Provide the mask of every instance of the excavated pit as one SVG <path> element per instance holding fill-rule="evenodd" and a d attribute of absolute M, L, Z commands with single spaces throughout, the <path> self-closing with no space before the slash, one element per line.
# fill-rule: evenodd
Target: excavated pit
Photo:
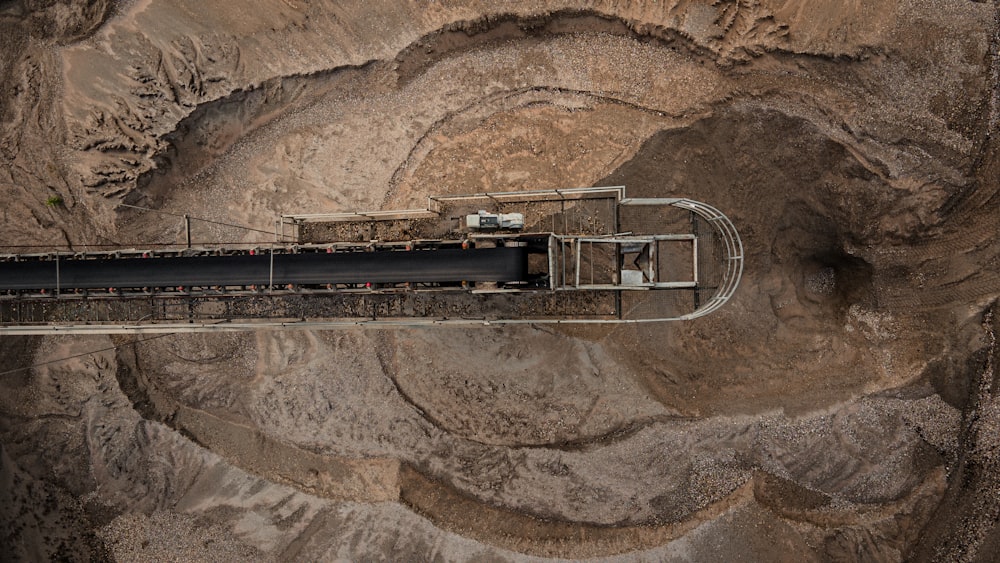
<path fill-rule="evenodd" d="M 403 43 L 352 46 L 351 57 L 309 53 L 300 39 L 317 29 L 344 33 L 345 20 L 375 26 L 363 10 L 325 19 L 319 6 L 274 16 L 290 24 L 269 31 L 297 51 L 249 79 L 255 69 L 236 30 L 171 42 L 159 64 L 143 56 L 158 40 L 131 40 L 143 10 L 110 21 L 120 35 L 100 39 L 132 64 L 126 141 L 95 142 L 109 118 L 80 134 L 74 74 L 88 60 L 85 46 L 67 53 L 68 135 L 86 148 L 65 166 L 88 170 L 74 191 L 106 240 L 132 245 L 181 241 L 177 218 L 129 209 L 101 211 L 116 201 L 217 221 L 195 225 L 195 241 L 265 241 L 277 213 L 420 207 L 427 195 L 623 184 L 632 197 L 691 197 L 722 209 L 738 227 L 746 250 L 745 279 L 727 307 L 695 322 L 648 326 L 174 335 L 148 339 L 51 337 L 17 345 L 2 383 L 3 475 L 19 474 L 79 498 L 90 522 L 66 536 L 96 556 L 105 548 L 123 561 L 152 552 L 228 558 L 304 559 L 441 556 L 447 559 L 630 556 L 658 559 L 732 556 L 891 560 L 990 546 L 992 509 L 969 496 L 994 490 L 995 473 L 977 469 L 992 423 L 992 317 L 983 313 L 1000 292 L 990 226 L 995 224 L 996 161 L 987 134 L 994 128 L 990 34 L 960 40 L 950 33 L 993 17 L 987 6 L 964 6 L 932 29 L 941 39 L 933 55 L 905 26 L 925 19 L 920 9 L 876 12 L 893 31 L 841 44 L 778 8 L 726 2 L 674 8 L 680 18 L 644 10 L 566 9 L 552 13 L 474 10 L 400 19 Z M 80 354 L 70 367 L 27 367 L 30 353 L 36 362 Z M 88 459 L 90 467 L 44 461 L 45 456 Z M 969 507 L 978 525 L 960 524 L 958 507 Z M 32 495 L 15 495 L 22 524 Z M 60 544 L 41 539 L 38 554 L 59 553 Z M 190 541 L 157 533 L 156 528 L 184 530 Z"/>

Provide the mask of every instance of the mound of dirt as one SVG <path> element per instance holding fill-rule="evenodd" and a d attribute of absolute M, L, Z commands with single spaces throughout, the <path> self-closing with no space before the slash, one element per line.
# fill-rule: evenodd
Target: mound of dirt
<path fill-rule="evenodd" d="M 996 440 L 994 300 L 1000 295 L 1000 250 L 995 241 L 999 197 L 997 6 L 954 0 L 844 3 L 812 0 L 502 3 L 193 2 L 189 0 L 51 1 L 0 5 L 0 75 L 9 92 L 0 99 L 0 186 L 5 198 L 0 244 L 13 253 L 60 247 L 180 243 L 187 213 L 197 242 L 268 242 L 278 214 L 420 207 L 429 195 L 621 184 L 634 197 L 691 197 L 722 209 L 739 229 L 746 250 L 743 283 L 725 308 L 696 321 L 655 325 L 187 334 L 137 337 L 0 338 L 0 512 L 5 552 L 23 558 L 239 560 L 620 558 L 658 560 L 987 560 L 998 544 Z"/>

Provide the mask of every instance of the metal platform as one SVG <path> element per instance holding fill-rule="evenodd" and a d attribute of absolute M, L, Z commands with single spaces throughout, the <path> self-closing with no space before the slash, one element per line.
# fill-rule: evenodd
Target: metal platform
<path fill-rule="evenodd" d="M 360 327 L 517 324 L 522 323 L 646 323 L 696 319 L 719 309 L 734 295 L 743 272 L 743 247 L 733 223 L 714 207 L 686 198 L 627 199 L 623 186 L 615 187 L 492 193 L 430 197 L 427 209 L 281 216 L 276 223 L 276 244 L 247 249 L 217 248 L 96 252 L 58 252 L 0 257 L 0 324 L 0 333 L 40 334 L 55 332 L 155 332 L 310 327 Z M 465 228 L 460 218 L 481 209 L 525 215 L 525 231 L 476 232 Z M 40 271 L 56 280 L 51 284 L 31 277 Z M 94 277 L 85 284 L 78 283 L 81 275 Z M 390 277 L 377 277 L 372 268 Z"/>

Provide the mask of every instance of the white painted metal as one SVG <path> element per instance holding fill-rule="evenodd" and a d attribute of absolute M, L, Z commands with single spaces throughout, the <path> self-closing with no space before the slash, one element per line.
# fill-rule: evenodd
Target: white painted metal
<path fill-rule="evenodd" d="M 699 281 L 698 262 L 698 242 L 697 238 L 692 240 L 692 258 L 693 256 L 692 271 L 693 281 L 697 282 Z"/>
<path fill-rule="evenodd" d="M 554 290 L 556 286 L 555 254 L 557 250 L 556 238 L 554 235 L 550 235 L 548 241 L 548 258 L 549 286 L 550 289 Z"/>
<path fill-rule="evenodd" d="M 580 274 L 581 260 L 582 250 L 581 239 L 577 238 L 574 242 L 575 252 L 575 285 L 578 289 L 580 286 Z"/>

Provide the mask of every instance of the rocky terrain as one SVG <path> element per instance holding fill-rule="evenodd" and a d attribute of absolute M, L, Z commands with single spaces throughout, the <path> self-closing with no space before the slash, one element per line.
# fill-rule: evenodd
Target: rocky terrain
<path fill-rule="evenodd" d="M 10 0 L 0 3 L 0 177 L 3 253 L 104 245 L 173 244 L 183 241 L 183 213 L 197 217 L 192 236 L 205 243 L 266 240 L 278 214 L 420 207 L 428 195 L 614 185 L 637 197 L 691 197 L 720 208 L 738 225 L 747 253 L 743 283 L 725 308 L 697 321 L 636 327 L 502 328 L 0 338 L 0 553 L 5 560 L 230 561 L 414 560 L 519 561 L 546 558 L 669 561 L 990 561 L 1000 547 L 999 381 L 996 300 L 1000 293 L 999 8 L 995 3 L 957 0 L 673 0 L 660 3 L 607 0 L 362 2 L 135 0 Z"/>

